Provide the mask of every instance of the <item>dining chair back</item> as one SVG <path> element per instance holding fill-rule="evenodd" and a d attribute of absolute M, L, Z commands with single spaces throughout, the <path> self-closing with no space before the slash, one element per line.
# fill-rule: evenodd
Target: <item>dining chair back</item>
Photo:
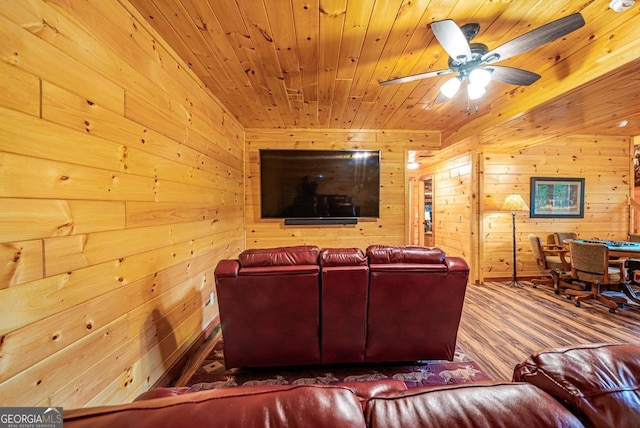
<path fill-rule="evenodd" d="M 581 307 L 581 301 L 593 299 L 598 301 L 609 307 L 609 311 L 614 313 L 619 304 L 626 303 L 626 299 L 619 297 L 606 296 L 601 292 L 601 288 L 614 288 L 618 291 L 620 283 L 624 282 L 623 260 L 610 260 L 608 247 L 601 243 L 588 243 L 575 240 L 569 242 L 571 262 L 572 267 L 571 272 L 572 279 L 591 285 L 589 291 L 566 290 L 567 295 L 576 297 L 576 306 Z"/>
<path fill-rule="evenodd" d="M 534 234 L 530 234 L 529 239 L 533 255 L 536 259 L 538 266 L 545 270 L 549 276 L 545 278 L 535 278 L 531 280 L 534 288 L 540 285 L 553 285 L 555 293 L 559 295 L 559 279 L 561 275 L 567 275 L 571 268 L 570 261 L 568 254 L 568 250 L 559 249 L 553 245 L 543 245 L 541 237 Z"/>
<path fill-rule="evenodd" d="M 555 245 L 560 248 L 564 248 L 568 249 L 569 248 L 567 244 L 568 241 L 577 239 L 577 234 L 573 232 L 555 232 L 553 236 L 554 236 Z"/>

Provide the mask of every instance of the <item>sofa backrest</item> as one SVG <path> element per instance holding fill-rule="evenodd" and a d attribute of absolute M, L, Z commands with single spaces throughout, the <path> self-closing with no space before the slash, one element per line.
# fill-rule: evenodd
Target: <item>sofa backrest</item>
<path fill-rule="evenodd" d="M 341 266 L 367 266 L 368 262 L 364 253 L 358 248 L 325 248 L 320 251 L 319 259 L 320 263 L 323 268 Z"/>
<path fill-rule="evenodd" d="M 514 381 L 526 381 L 547 392 L 590 425 L 596 427 L 638 427 L 640 423 L 640 344 L 608 343 L 601 343 L 561 348 L 547 349 L 534 353 L 526 360 L 515 367 L 513 377 Z"/>
<path fill-rule="evenodd" d="M 385 264 L 396 263 L 415 264 L 444 265 L 446 255 L 441 249 L 432 247 L 407 246 L 372 245 L 367 248 L 366 253 L 369 260 L 369 264 Z"/>
<path fill-rule="evenodd" d="M 322 309 L 320 334 L 321 342 L 321 363 L 347 363 L 364 362 L 366 331 L 367 303 L 369 270 L 366 257 L 360 248 L 327 248 L 320 251 L 321 276 L 321 305 Z"/>
<path fill-rule="evenodd" d="M 297 386 L 272 386 L 266 386 L 217 389 L 149 400 L 139 401 L 123 405 L 70 410 L 64 411 L 64 428 L 106 428 L 132 426 L 137 428 L 180 427 L 252 427 L 281 426 L 302 427 L 306 426 L 321 427 L 344 427 L 365 428 L 364 419 L 360 402 L 351 389 L 346 387 L 313 385 Z"/>
<path fill-rule="evenodd" d="M 493 382 L 476 382 L 449 386 L 412 388 L 405 391 L 381 394 L 368 400 L 365 409 L 365 419 L 368 427 L 403 428 L 496 427 L 584 427 L 579 419 L 546 393 L 531 385 L 523 383 Z"/>
<path fill-rule="evenodd" d="M 283 247 L 263 249 L 251 249 L 243 251 L 238 257 L 241 268 L 265 267 L 272 266 L 318 265 L 319 248 L 316 246 L 292 246 L 290 247 Z"/>
<path fill-rule="evenodd" d="M 320 363 L 320 345 L 318 335 L 320 324 L 320 267 L 318 263 L 319 248 L 315 246 L 296 246 L 265 249 L 252 249 L 243 251 L 236 260 L 221 260 L 215 270 L 215 277 L 220 317 L 224 340 L 225 364 L 227 368 L 308 364 Z"/>

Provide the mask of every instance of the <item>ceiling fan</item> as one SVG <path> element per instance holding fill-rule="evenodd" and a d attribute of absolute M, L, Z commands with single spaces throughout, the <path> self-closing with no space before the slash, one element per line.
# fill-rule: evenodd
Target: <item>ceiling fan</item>
<path fill-rule="evenodd" d="M 380 86 L 407 82 L 454 73 L 458 75 L 446 81 L 442 86 L 439 94 L 434 103 L 442 102 L 454 96 L 465 79 L 469 81 L 467 86 L 468 100 L 477 100 L 485 93 L 487 84 L 492 80 L 520 86 L 529 86 L 542 76 L 526 70 L 494 64 L 543 45 L 566 35 L 583 26 L 585 21 L 579 12 L 549 23 L 515 38 L 492 50 L 482 43 L 469 43 L 480 31 L 480 25 L 476 23 L 469 23 L 460 27 L 451 19 L 432 22 L 431 27 L 436 38 L 449 55 L 448 69 L 426 72 L 380 82 Z"/>

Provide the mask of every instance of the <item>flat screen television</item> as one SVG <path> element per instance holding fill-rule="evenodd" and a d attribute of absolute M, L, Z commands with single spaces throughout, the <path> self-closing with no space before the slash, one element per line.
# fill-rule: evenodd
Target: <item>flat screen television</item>
<path fill-rule="evenodd" d="M 379 202 L 380 190 L 380 152 L 376 150 L 260 150 L 260 187 L 261 219 L 301 218 L 305 219 L 358 218 L 378 218 L 380 214 Z"/>

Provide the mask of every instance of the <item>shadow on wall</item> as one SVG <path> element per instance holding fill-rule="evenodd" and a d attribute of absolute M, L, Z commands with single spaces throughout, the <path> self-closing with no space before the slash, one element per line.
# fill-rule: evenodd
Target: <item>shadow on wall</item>
<path fill-rule="evenodd" d="M 168 310 L 156 306 L 149 314 L 146 321 L 141 346 L 142 350 L 141 371 L 146 378 L 146 384 L 145 390 L 151 387 L 174 366 L 177 361 L 200 333 L 203 327 L 203 307 L 207 304 L 198 290 L 192 289 L 188 296 L 180 302 Z"/>

